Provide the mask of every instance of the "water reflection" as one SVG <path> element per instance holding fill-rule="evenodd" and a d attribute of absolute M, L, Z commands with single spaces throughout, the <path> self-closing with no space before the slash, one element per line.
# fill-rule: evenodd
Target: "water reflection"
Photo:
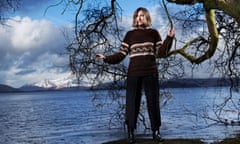
<path fill-rule="evenodd" d="M 115 104 L 110 105 L 102 108 L 94 106 L 92 102 L 92 92 L 84 91 L 75 91 L 73 92 L 46 92 L 2 94 L 0 94 L 0 143 L 8 144 L 19 143 L 17 144 L 25 143 L 45 143 L 50 144 L 69 143 L 67 144 L 76 143 L 100 143 L 112 140 L 123 138 L 126 136 L 121 124 L 113 126 L 109 129 L 110 114 L 114 112 L 116 108 Z M 189 114 L 189 112 L 196 113 L 206 113 L 210 115 L 214 115 L 209 109 L 213 103 L 221 102 L 226 92 L 216 96 L 219 90 L 214 88 L 208 89 L 197 88 L 195 89 L 171 89 L 172 94 L 173 96 L 161 110 L 162 114 L 162 125 L 161 130 L 163 138 L 199 138 L 206 142 L 210 142 L 222 139 L 226 137 L 233 137 L 239 130 L 239 126 L 225 126 L 220 124 L 216 124 L 212 121 L 198 118 Z M 137 131 L 138 136 L 150 136 L 150 131 L 143 131 L 143 127 L 140 125 Z M 235 113 L 232 113 L 231 117 L 236 120 Z M 101 93 L 106 95 L 107 95 L 106 91 Z M 148 116 L 146 112 L 144 116 Z"/>

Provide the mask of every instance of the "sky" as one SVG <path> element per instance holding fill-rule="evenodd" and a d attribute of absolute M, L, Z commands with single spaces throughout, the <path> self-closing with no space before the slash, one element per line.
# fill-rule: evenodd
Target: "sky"
<path fill-rule="evenodd" d="M 0 58 L 0 84 L 5 84 L 17 88 L 27 84 L 31 84 L 39 81 L 48 80 L 65 79 L 71 76 L 71 72 L 68 66 L 68 57 L 65 53 L 65 47 L 68 45 L 63 33 L 71 36 L 73 23 L 72 22 L 74 17 L 71 11 L 67 11 L 63 14 L 63 6 L 52 7 L 47 9 L 48 6 L 55 4 L 61 0 L 43 0 L 39 1 L 33 0 L 22 0 L 21 4 L 18 10 L 10 15 L 10 19 L 6 21 L 4 25 L 0 25 L 0 51 L 1 49 Z M 132 21 L 128 19 L 132 19 L 132 15 L 136 8 L 141 7 L 145 7 L 149 9 L 153 20 L 153 26 L 157 28 L 165 34 L 169 25 L 165 18 L 160 16 L 162 7 L 158 3 L 147 0 L 118 0 L 123 10 L 122 14 L 123 18 L 121 22 L 125 25 L 130 27 Z"/>
<path fill-rule="evenodd" d="M 68 66 L 68 57 L 65 53 L 65 48 L 67 44 L 63 32 L 71 35 L 73 15 L 71 11 L 67 11 L 63 14 L 63 6 L 52 7 L 47 9 L 48 6 L 55 4 L 60 1 L 56 0 L 43 0 L 39 1 L 33 0 L 22 0 L 18 10 L 9 15 L 10 19 L 6 21 L 4 25 L 0 25 L 0 47 L 1 51 L 0 56 L 0 84 L 5 84 L 17 88 L 27 84 L 30 84 L 44 80 L 62 79 L 67 77 L 71 77 L 71 72 Z M 123 9 L 123 17 L 128 17 L 132 18 L 132 12 L 138 7 L 143 6 L 153 10 L 155 5 L 147 0 L 120 0 L 119 3 Z M 128 18 L 124 21 L 130 25 Z"/>

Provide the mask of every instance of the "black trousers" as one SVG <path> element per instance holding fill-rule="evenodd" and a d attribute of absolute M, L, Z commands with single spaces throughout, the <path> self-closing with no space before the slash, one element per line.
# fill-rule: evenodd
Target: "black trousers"
<path fill-rule="evenodd" d="M 142 87 L 145 93 L 147 102 L 147 107 L 151 125 L 151 129 L 154 131 L 158 130 L 161 125 L 161 119 L 159 103 L 159 86 L 158 77 L 157 75 L 154 75 L 150 76 L 142 76 L 132 77 L 132 76 L 127 78 L 126 100 L 126 123 L 129 129 L 136 129 L 137 118 L 139 113 L 141 100 L 142 91 Z"/>

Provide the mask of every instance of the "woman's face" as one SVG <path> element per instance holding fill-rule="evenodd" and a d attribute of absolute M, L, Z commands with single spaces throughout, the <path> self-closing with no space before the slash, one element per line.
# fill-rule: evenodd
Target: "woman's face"
<path fill-rule="evenodd" d="M 145 26 L 147 22 L 146 17 L 143 12 L 143 11 L 140 10 L 137 14 L 136 19 L 137 25 L 141 27 L 144 27 Z"/>

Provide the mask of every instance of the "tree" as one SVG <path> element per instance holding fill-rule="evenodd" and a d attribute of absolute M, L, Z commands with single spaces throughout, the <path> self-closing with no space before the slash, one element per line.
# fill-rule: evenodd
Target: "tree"
<path fill-rule="evenodd" d="M 118 25 L 118 20 L 121 16 L 121 8 L 117 1 L 118 0 L 111 0 L 110 2 L 104 1 L 98 2 L 98 5 L 90 3 L 92 1 L 85 1 L 81 0 L 75 1 L 67 0 L 63 0 L 58 4 L 65 4 L 65 8 L 63 12 L 68 9 L 72 9 L 76 12 L 74 17 L 75 31 L 75 38 L 73 42 L 67 47 L 69 53 L 70 67 L 73 73 L 77 75 L 78 78 L 85 76 L 90 73 L 96 73 L 95 77 L 96 76 L 103 76 L 102 73 L 106 72 L 110 74 L 116 74 L 116 76 L 125 75 L 126 69 L 125 65 L 113 66 L 105 66 L 101 64 L 97 61 L 95 61 L 95 56 L 96 52 L 109 53 L 114 50 L 119 46 L 119 42 L 121 41 L 123 28 Z M 232 16 L 239 24 L 239 1 L 235 0 L 224 1 L 220 0 L 168 0 L 168 2 L 179 4 L 197 5 L 202 5 L 204 11 L 206 16 L 206 24 L 207 22 L 209 36 L 200 35 L 196 38 L 192 39 L 183 46 L 170 52 L 167 57 L 180 54 L 192 63 L 199 64 L 211 58 L 215 53 L 218 47 L 219 39 L 219 28 L 218 30 L 215 14 L 215 9 L 221 10 L 223 12 Z M 189 52 L 187 50 L 189 47 L 194 49 Z M 237 45 L 233 51 L 237 51 L 238 46 Z M 92 79 L 97 80 L 93 76 Z"/>
<path fill-rule="evenodd" d="M 15 11 L 18 7 L 20 3 L 20 0 L 1 0 L 0 3 L 0 24 L 4 24 L 2 23 L 7 19 L 8 19 L 5 15 L 12 12 L 16 12 Z"/>
<path fill-rule="evenodd" d="M 240 14 L 239 16 L 240 10 L 240 1 L 238 0 L 168 0 L 166 1 L 182 5 L 186 4 L 189 5 L 193 5 L 197 3 L 199 3 L 203 4 L 206 12 L 208 11 L 215 10 L 215 9 L 218 10 L 222 11 L 232 17 L 237 21 L 238 25 L 240 25 Z"/>
<path fill-rule="evenodd" d="M 199 64 L 200 63 L 212 57 L 216 51 L 219 39 L 219 34 L 217 28 L 215 17 L 215 9 L 216 9 L 220 10 L 233 17 L 238 23 L 239 26 L 240 24 L 240 15 L 239 17 L 240 9 L 240 2 L 237 0 L 221 1 L 223 0 L 169 0 L 167 1 L 172 2 L 178 4 L 187 4 L 192 5 L 197 3 L 201 3 L 203 5 L 205 12 L 206 16 L 206 20 L 208 27 L 210 37 L 209 41 L 205 39 L 201 36 L 195 39 L 194 39 L 181 48 L 177 50 L 170 53 L 170 55 L 179 53 L 193 63 Z M 201 55 L 197 57 L 195 56 L 190 55 L 189 53 L 185 52 L 185 49 L 189 47 L 188 46 L 197 42 L 201 40 L 201 43 L 207 43 L 209 42 L 209 48 Z"/>
<path fill-rule="evenodd" d="M 226 124 L 232 124 L 236 123 L 233 120 L 223 119 L 225 113 L 225 109 L 229 103 L 233 105 L 231 110 L 237 113 L 238 121 L 240 121 L 240 117 L 239 113 L 240 109 L 239 104 L 233 97 L 233 92 L 239 92 L 239 87 L 238 89 L 240 78 L 240 58 L 239 60 L 240 52 L 240 28 L 239 16 L 240 8 L 240 1 L 234 0 L 223 1 L 221 0 L 187 0 L 169 0 L 167 1 L 175 3 L 180 6 L 186 4 L 195 7 L 194 12 L 186 12 L 187 10 L 178 15 L 178 17 L 182 17 L 185 15 L 185 19 L 180 19 L 183 21 L 183 29 L 186 30 L 186 26 L 184 24 L 190 24 L 197 23 L 201 21 L 198 16 L 202 14 L 198 13 L 200 4 L 203 9 L 199 9 L 206 14 L 206 19 L 210 38 L 203 38 L 204 35 L 202 34 L 198 37 L 187 42 L 183 47 L 171 52 L 171 54 L 176 54 L 178 53 L 182 55 L 193 63 L 201 63 L 215 55 L 215 59 L 212 59 L 215 68 L 214 72 L 223 74 L 221 76 L 226 78 L 230 80 L 231 85 L 229 95 L 225 97 L 223 102 L 219 104 L 213 104 L 213 110 L 216 116 L 215 118 L 209 116 L 205 114 L 201 115 L 202 117 Z M 191 52 L 191 49 L 196 52 L 201 52 L 200 56 L 195 53 L 195 55 L 188 54 Z M 209 42 L 209 46 L 208 50 L 204 50 L 207 46 Z M 184 51 L 188 48 L 190 48 L 190 52 Z M 195 114 L 197 117 L 201 114 Z M 215 52 L 218 48 L 218 53 Z M 179 18 L 175 18 L 179 20 Z"/>

